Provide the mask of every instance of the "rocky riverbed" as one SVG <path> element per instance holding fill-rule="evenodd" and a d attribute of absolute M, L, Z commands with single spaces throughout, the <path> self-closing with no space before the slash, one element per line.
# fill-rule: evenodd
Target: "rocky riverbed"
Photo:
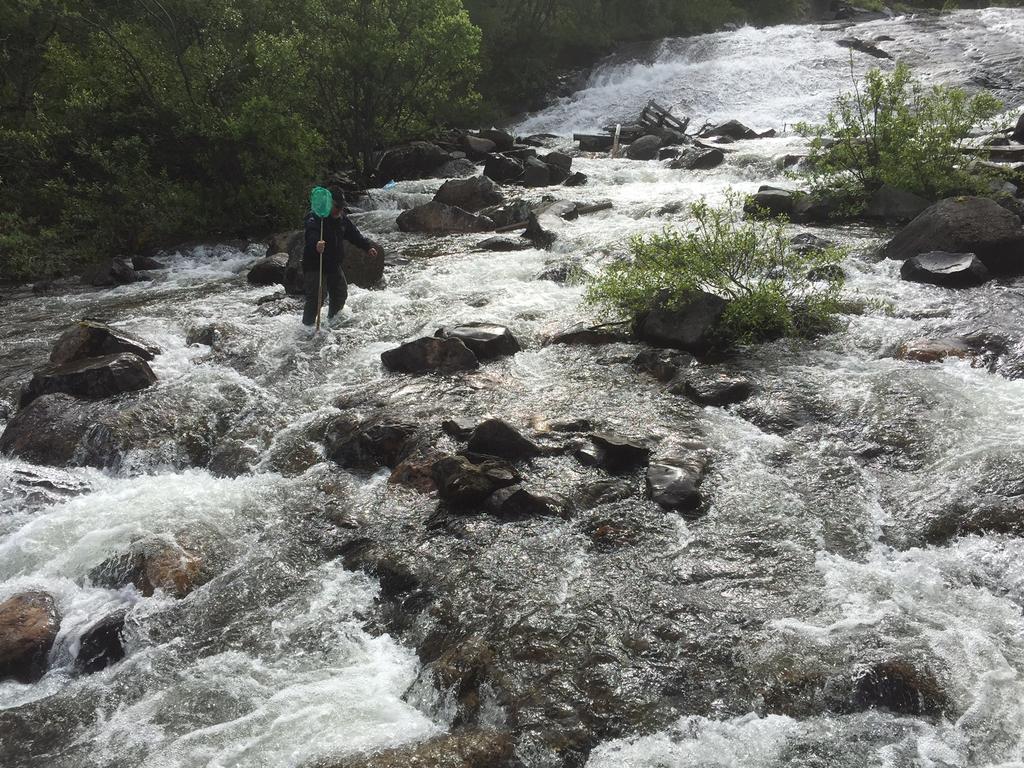
<path fill-rule="evenodd" d="M 0 502 L 0 732 L 5 766 L 571 766 L 1014 766 L 1024 759 L 1024 486 L 1024 282 L 1009 269 L 952 287 L 900 279 L 903 263 L 882 254 L 901 227 L 860 223 L 794 226 L 791 234 L 824 238 L 847 247 L 844 329 L 814 341 L 780 341 L 711 360 L 645 343 L 616 325 L 597 328 L 581 282 L 624 251 L 627 237 L 685 223 L 687 202 L 791 183 L 783 169 L 804 146 L 785 129 L 799 119 L 818 119 L 849 79 L 848 37 L 870 41 L 932 81 L 993 87 L 1013 108 L 1022 104 L 1024 12 L 996 10 L 834 27 L 746 29 L 664 44 L 649 61 L 599 66 L 584 90 L 516 126 L 516 135 L 551 134 L 536 151 L 547 174 L 582 173 L 585 186 L 470 183 L 441 189 L 445 179 L 404 180 L 370 195 L 355 219 L 388 253 L 382 277 L 369 265 L 338 328 L 307 336 L 287 279 L 289 242 L 197 246 L 160 255 L 146 282 L 6 293 L 0 300 Z M 567 136 L 632 117 L 652 96 L 702 125 L 738 118 L 766 137 L 717 143 L 724 162 L 706 169 L 578 152 Z M 436 220 L 437 197 L 471 207 L 461 233 L 437 236 L 407 222 Z M 480 232 L 479 218 L 535 212 L 529 234 Z M 544 196 L 602 209 L 576 218 Z M 856 51 L 856 71 L 886 60 Z"/>

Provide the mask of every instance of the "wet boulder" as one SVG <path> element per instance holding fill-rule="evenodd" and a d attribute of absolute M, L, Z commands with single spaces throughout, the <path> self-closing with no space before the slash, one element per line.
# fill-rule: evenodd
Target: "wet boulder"
<path fill-rule="evenodd" d="M 614 474 L 619 474 L 632 471 L 647 465 L 651 454 L 650 448 L 637 441 L 609 433 L 604 432 L 588 435 L 593 446 L 580 449 L 575 454 L 577 459 L 585 465 L 597 467 Z"/>
<path fill-rule="evenodd" d="M 126 611 L 118 611 L 102 619 L 84 631 L 79 641 L 79 647 L 74 666 L 79 673 L 92 674 L 100 671 L 123 659 L 126 655 L 123 638 L 126 615 Z"/>
<path fill-rule="evenodd" d="M 903 229 L 884 247 L 883 254 L 889 258 L 903 261 L 917 256 L 938 251 L 950 253 L 973 253 L 994 274 L 1024 274 L 1024 230 L 1018 217 L 991 199 L 976 197 L 959 197 L 945 199 L 928 208 Z"/>
<path fill-rule="evenodd" d="M 397 219 L 399 229 L 406 233 L 416 232 L 430 234 L 445 234 L 478 232 L 493 229 L 493 222 L 486 217 L 473 214 L 460 208 L 433 201 L 424 205 L 403 212 Z"/>
<path fill-rule="evenodd" d="M 133 268 L 137 271 L 156 271 L 166 269 L 166 265 L 155 258 L 143 255 L 136 255 L 131 259 Z"/>
<path fill-rule="evenodd" d="M 931 252 L 908 259 L 903 263 L 900 273 L 903 280 L 929 284 L 951 288 L 962 288 L 982 285 L 991 279 L 991 273 L 974 253 L 957 253 Z"/>
<path fill-rule="evenodd" d="M 447 162 L 435 171 L 433 175 L 437 178 L 444 179 L 455 179 L 475 176 L 478 171 L 476 164 L 466 158 L 456 158 Z"/>
<path fill-rule="evenodd" d="M 524 171 L 522 177 L 519 179 L 520 183 L 527 187 L 544 187 L 552 184 L 552 175 L 550 167 L 542 161 L 536 158 L 527 158 L 524 164 Z"/>
<path fill-rule="evenodd" d="M 62 466 L 71 462 L 82 439 L 90 427 L 90 417 L 76 408 L 78 401 L 69 395 L 57 394 L 39 397 L 23 408 L 8 423 L 0 439 L 0 453 L 16 456 L 28 462 L 53 466 Z"/>
<path fill-rule="evenodd" d="M 890 661 L 873 665 L 856 676 L 852 682 L 852 690 L 844 704 L 834 708 L 844 713 L 880 709 L 895 713 L 915 716 L 938 715 L 948 706 L 947 696 L 938 682 L 931 673 L 904 661 Z"/>
<path fill-rule="evenodd" d="M 681 301 L 672 303 L 668 291 L 663 291 L 656 297 L 653 308 L 637 318 L 634 330 L 640 339 L 654 345 L 677 349 L 696 355 L 704 355 L 715 346 L 721 320 L 727 306 L 726 300 L 712 294 L 699 291 L 689 292 Z"/>
<path fill-rule="evenodd" d="M 348 414 L 341 414 L 330 423 L 325 434 L 326 456 L 343 468 L 374 471 L 384 467 L 394 468 L 406 457 L 412 438 L 418 431 L 417 425 L 388 417 L 373 418 L 364 421 Z"/>
<path fill-rule="evenodd" d="M 476 463 L 463 456 L 447 456 L 435 462 L 431 471 L 438 490 L 439 497 L 454 508 L 472 507 L 483 503 L 491 494 L 500 489 L 512 486 L 521 480 L 517 471 L 506 462 L 497 460 L 486 460 Z"/>
<path fill-rule="evenodd" d="M 470 437 L 467 448 L 470 453 L 488 455 L 513 460 L 518 460 L 532 458 L 540 455 L 542 451 L 539 445 L 524 436 L 514 427 L 504 420 L 494 418 L 486 420 L 476 427 Z"/>
<path fill-rule="evenodd" d="M 633 142 L 626 148 L 625 153 L 626 157 L 633 160 L 646 161 L 656 159 L 659 151 L 662 145 L 662 140 L 659 136 L 651 135 L 647 135 L 639 138 Z"/>
<path fill-rule="evenodd" d="M 479 130 L 478 135 L 481 139 L 485 139 L 493 143 L 499 152 L 504 152 L 512 150 L 515 145 L 515 138 L 507 132 L 499 129 L 493 129 Z"/>
<path fill-rule="evenodd" d="M 527 227 L 521 235 L 535 247 L 539 249 L 547 249 L 551 247 L 558 238 L 557 234 L 546 227 L 553 225 L 556 220 L 551 216 L 545 216 L 541 217 L 534 213 L 530 213 L 527 223 Z"/>
<path fill-rule="evenodd" d="M 645 349 L 636 355 L 632 362 L 632 366 L 637 370 L 651 376 L 662 383 L 667 383 L 675 379 L 680 372 L 692 366 L 695 362 L 693 356 L 687 353 L 660 349 Z"/>
<path fill-rule="evenodd" d="M 804 232 L 791 237 L 790 244 L 794 252 L 803 255 L 809 255 L 823 252 L 836 247 L 836 243 L 825 239 L 810 233 Z"/>
<path fill-rule="evenodd" d="M 885 184 L 871 195 L 865 213 L 867 218 L 889 222 L 904 223 L 910 222 L 930 207 L 931 201 L 906 190 Z"/>
<path fill-rule="evenodd" d="M 842 47 L 866 54 L 875 58 L 884 59 L 892 59 L 891 55 L 873 43 L 856 38 L 851 37 L 837 40 L 836 44 Z"/>
<path fill-rule="evenodd" d="M 418 141 L 387 150 L 380 159 L 377 168 L 377 177 L 383 181 L 395 180 L 396 181 L 428 178 L 440 167 L 451 159 L 449 153 L 438 146 L 429 142 Z"/>
<path fill-rule="evenodd" d="M 99 586 L 118 590 L 132 584 L 143 596 L 151 597 L 159 590 L 180 600 L 209 580 L 210 575 L 200 554 L 183 547 L 174 540 L 153 537 L 134 542 L 126 551 L 114 555 L 92 570 L 89 575 L 90 581 Z"/>
<path fill-rule="evenodd" d="M 386 749 L 369 754 L 315 763 L 311 768 L 432 768 L 513 768 L 513 741 L 507 733 L 473 728 L 436 737 L 413 745 Z"/>
<path fill-rule="evenodd" d="M 247 275 L 247 280 L 251 285 L 260 286 L 284 285 L 289 256 L 285 253 L 278 253 L 259 260 L 250 270 Z"/>
<path fill-rule="evenodd" d="M 476 356 L 479 361 L 486 361 L 517 354 L 522 349 L 517 339 L 507 327 L 485 323 L 468 323 L 455 326 L 445 327 L 438 330 L 435 335 L 439 338 L 446 339 L 457 339 L 463 342 Z"/>
<path fill-rule="evenodd" d="M 85 399 L 103 399 L 149 387 L 156 382 L 156 377 L 148 363 L 136 354 L 124 352 L 101 357 L 78 360 L 60 365 L 50 364 L 37 370 L 28 384 L 23 388 L 20 403 L 23 408 L 42 395 L 62 393 Z"/>
<path fill-rule="evenodd" d="M 496 143 L 486 138 L 466 134 L 461 139 L 460 143 L 463 150 L 469 159 L 474 160 L 484 160 L 496 151 L 497 147 Z"/>
<path fill-rule="evenodd" d="M 484 168 L 484 175 L 501 185 L 519 181 L 524 173 L 524 165 L 520 160 L 501 154 L 489 156 Z"/>
<path fill-rule="evenodd" d="M 1015 128 L 1011 136 L 1012 141 L 1022 144 L 1024 144 L 1024 114 L 1022 114 L 1018 120 Z"/>
<path fill-rule="evenodd" d="M 479 362 L 476 356 L 461 340 L 454 338 L 425 337 L 405 344 L 381 354 L 381 359 L 385 368 L 394 372 L 414 374 L 438 373 L 445 374 L 479 369 Z"/>
<path fill-rule="evenodd" d="M 580 324 L 555 334 L 545 341 L 545 346 L 554 345 L 579 346 L 597 346 L 616 343 L 622 343 L 630 341 L 630 336 L 618 326 L 588 326 L 584 324 Z"/>
<path fill-rule="evenodd" d="M 564 183 L 564 187 L 578 187 L 586 185 L 588 182 L 588 177 L 581 172 L 573 172 L 566 180 Z"/>
<path fill-rule="evenodd" d="M 747 379 L 719 374 L 685 374 L 669 385 L 669 390 L 674 394 L 683 395 L 700 406 L 723 407 L 740 403 L 748 399 L 754 393 L 754 384 Z"/>
<path fill-rule="evenodd" d="M 692 512 L 699 508 L 702 500 L 700 489 L 706 469 L 704 461 L 695 457 L 686 458 L 663 458 L 651 462 L 646 472 L 646 487 L 649 498 L 665 509 L 683 513 Z"/>
<path fill-rule="evenodd" d="M 148 344 L 131 334 L 97 321 L 83 320 L 71 327 L 58 338 L 51 349 L 49 362 L 60 365 L 90 358 L 127 353 L 131 353 L 146 361 L 150 361 L 161 351 L 158 347 Z"/>
<path fill-rule="evenodd" d="M 489 206 L 503 204 L 503 197 L 497 185 L 489 178 L 485 176 L 474 176 L 466 179 L 455 179 L 445 182 L 435 195 L 434 200 L 440 203 L 475 213 Z"/>
<path fill-rule="evenodd" d="M 700 138 L 726 138 L 734 140 L 746 140 L 759 138 L 760 134 L 740 122 L 740 121 L 733 119 L 707 129 L 700 133 Z"/>
<path fill-rule="evenodd" d="M 566 500 L 557 496 L 542 494 L 529 490 L 521 485 L 514 485 L 495 491 L 485 500 L 483 509 L 487 513 L 506 520 L 518 520 L 536 517 L 566 517 L 568 513 L 568 504 Z"/>
<path fill-rule="evenodd" d="M 783 216 L 795 223 L 803 223 L 814 222 L 825 223 L 837 216 L 841 206 L 841 200 L 837 197 L 820 194 L 810 194 L 804 191 L 784 189 L 763 184 L 756 193 L 748 198 L 743 210 L 748 216 L 773 218 Z"/>
<path fill-rule="evenodd" d="M 532 243 L 521 239 L 515 240 L 509 238 L 495 237 L 490 237 L 477 244 L 476 250 L 480 251 L 501 252 L 515 252 L 525 250 L 529 250 L 534 247 Z"/>
<path fill-rule="evenodd" d="M 118 257 L 87 270 L 83 276 L 83 281 L 95 287 L 110 287 L 130 284 L 150 279 L 150 277 L 141 275 L 134 268 L 131 260 L 122 257 Z"/>
<path fill-rule="evenodd" d="M 372 255 L 367 251 L 352 243 L 345 241 L 343 245 L 342 270 L 348 283 L 366 289 L 377 288 L 383 277 L 387 255 L 383 247 L 377 241 L 370 241 L 372 247 L 376 249 L 376 255 Z"/>
<path fill-rule="evenodd" d="M 41 679 L 47 668 L 47 657 L 60 628 L 60 617 L 55 601 L 49 594 L 41 592 L 29 592 L 14 595 L 0 604 L 0 680 L 13 679 L 22 683 L 31 683 Z"/>
<path fill-rule="evenodd" d="M 678 170 L 709 170 L 717 167 L 725 161 L 725 154 L 721 149 L 715 148 L 694 147 L 685 151 L 673 160 L 669 167 Z"/>

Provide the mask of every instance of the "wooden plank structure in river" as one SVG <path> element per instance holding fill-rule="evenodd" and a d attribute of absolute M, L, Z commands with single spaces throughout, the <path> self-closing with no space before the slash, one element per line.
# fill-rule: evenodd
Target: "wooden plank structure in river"
<path fill-rule="evenodd" d="M 661 136 L 668 134 L 683 138 L 690 122 L 689 118 L 679 119 L 652 98 L 641 112 L 638 122 L 634 124 L 621 126 L 620 139 L 621 144 L 628 144 L 645 135 L 650 134 Z M 615 140 L 614 135 L 610 131 L 603 134 L 573 134 L 573 140 L 579 143 L 581 151 L 600 152 L 607 152 L 612 150 Z"/>

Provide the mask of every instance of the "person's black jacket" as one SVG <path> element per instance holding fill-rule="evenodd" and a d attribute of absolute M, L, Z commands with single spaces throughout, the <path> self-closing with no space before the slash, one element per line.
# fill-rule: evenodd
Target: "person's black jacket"
<path fill-rule="evenodd" d="M 328 217 L 322 220 L 312 212 L 308 212 L 305 219 L 305 245 L 303 255 L 303 271 L 319 271 L 320 265 L 319 255 L 316 250 L 316 244 L 320 240 L 321 228 L 321 221 L 323 221 L 323 238 L 326 244 L 323 256 L 323 266 L 325 273 L 332 273 L 341 269 L 343 254 L 343 241 L 347 240 L 363 250 L 369 250 L 373 244 L 365 238 L 347 216 L 338 218 Z"/>

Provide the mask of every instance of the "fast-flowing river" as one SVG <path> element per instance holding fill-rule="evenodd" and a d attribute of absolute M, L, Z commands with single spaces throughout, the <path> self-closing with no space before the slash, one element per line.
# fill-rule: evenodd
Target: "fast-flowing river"
<path fill-rule="evenodd" d="M 1024 756 L 1024 540 L 1013 532 L 942 536 L 942 524 L 982 507 L 1010 517 L 1024 515 L 1024 380 L 959 358 L 928 365 L 894 359 L 891 351 L 908 339 L 983 332 L 1003 340 L 1003 359 L 1023 352 L 1024 281 L 1005 280 L 958 292 L 900 281 L 898 264 L 873 257 L 890 232 L 854 227 L 812 230 L 849 248 L 846 292 L 870 309 L 844 318 L 844 330 L 813 342 L 780 342 L 745 351 L 718 366 L 754 380 L 758 393 L 740 409 L 700 409 L 632 368 L 637 344 L 584 348 L 541 345 L 546 335 L 592 317 L 581 285 L 538 279 L 548 266 L 570 262 L 590 271 L 622 251 L 629 236 L 685 222 L 685 203 L 781 180 L 779 159 L 802 145 L 785 127 L 823 117 L 833 96 L 851 86 L 851 53 L 834 42 L 843 35 L 875 40 L 927 82 L 991 88 L 1013 109 L 1024 103 L 1024 10 L 991 10 L 866 23 L 845 29 L 811 26 L 751 29 L 662 42 L 643 60 L 600 65 L 584 90 L 523 121 L 517 133 L 569 134 L 632 118 L 651 97 L 700 123 L 735 118 L 781 137 L 736 144 L 716 171 L 675 171 L 656 161 L 578 157 L 589 185 L 560 193 L 585 202 L 611 200 L 615 208 L 565 224 L 552 251 L 476 253 L 477 235 L 436 239 L 400 234 L 394 222 L 400 209 L 429 200 L 441 181 L 405 182 L 376 193 L 357 223 L 400 258 L 380 290 L 351 289 L 351 316 L 340 330 L 308 338 L 293 307 L 276 315 L 256 301 L 275 289 L 248 286 L 244 275 L 265 247 L 210 246 L 165 255 L 170 268 L 146 284 L 54 294 L 10 293 L 0 298 L 0 398 L 10 402 L 64 328 L 83 317 L 104 319 L 162 348 L 152 365 L 159 380 L 135 418 L 172 425 L 117 456 L 107 469 L 42 467 L 0 456 L 0 600 L 33 589 L 54 595 L 63 619 L 44 679 L 32 684 L 0 682 L 0 762 L 7 768 L 168 768 L 292 766 L 425 740 L 461 725 L 453 699 L 425 676 L 416 648 L 446 606 L 462 634 L 527 649 L 514 658 L 496 652 L 475 724 L 513 732 L 523 766 L 739 768 L 1023 766 Z M 636 493 L 570 517 L 503 522 L 484 516 L 441 531 L 425 525 L 437 501 L 375 475 L 343 472 L 309 434 L 340 405 L 357 412 L 383 407 L 435 430 L 439 447 L 456 450 L 439 428 L 445 418 L 499 416 L 527 430 L 579 418 L 672 451 L 699 441 L 711 457 L 705 514 L 695 520 L 664 513 Z M 381 351 L 466 320 L 508 325 L 524 351 L 465 376 L 412 378 L 384 372 Z M 183 600 L 96 585 L 95 568 L 146 536 L 199 542 L 213 577 Z M 394 545 L 442 598 L 405 635 L 381 630 L 377 579 L 343 567 L 338 540 L 360 530 Z M 912 670 L 942 704 L 913 713 L 822 706 L 791 691 L 853 679 L 879 664 Z M 75 674 L 73 662 L 83 630 L 117 610 L 126 610 L 126 659 L 94 675 Z M 534 484 L 565 495 L 600 477 L 567 455 L 537 461 L 526 471 Z M 628 541 L 613 548 L 594 546 L 594 524 L 626 529 Z M 220 331 L 214 348 L 185 342 L 191 330 L 214 323 Z M 202 468 L 191 466 L 189 435 L 213 442 Z M 853 53 L 853 74 L 889 63 Z"/>

